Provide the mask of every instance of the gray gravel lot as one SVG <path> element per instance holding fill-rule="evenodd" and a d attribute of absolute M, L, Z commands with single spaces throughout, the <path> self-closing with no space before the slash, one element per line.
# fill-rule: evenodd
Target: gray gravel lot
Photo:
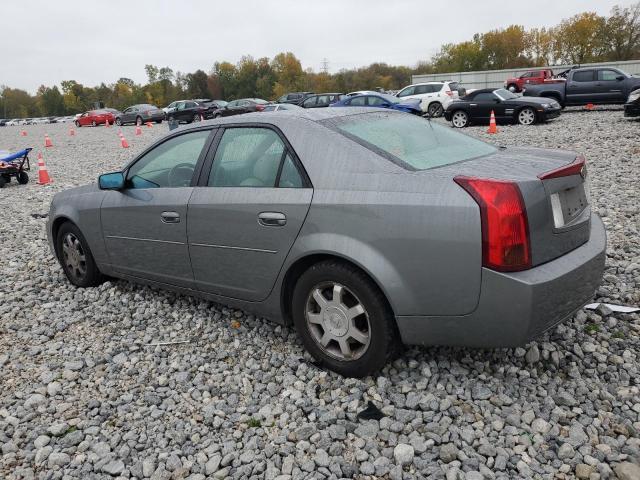
<path fill-rule="evenodd" d="M 133 127 L 122 128 L 132 148 L 122 150 L 114 128 L 80 128 L 75 137 L 68 137 L 68 125 L 28 126 L 26 139 L 17 127 L 0 128 L 0 151 L 32 146 L 41 151 L 46 131 L 55 143 L 44 154 L 54 185 L 36 186 L 36 168 L 27 187 L 14 183 L 0 190 L 0 247 L 4 253 L 0 275 L 0 478 L 79 479 L 137 478 L 201 480 L 207 478 L 337 478 L 442 479 L 523 478 L 640 479 L 640 315 L 584 311 L 526 348 L 487 351 L 445 348 L 412 348 L 375 378 L 349 380 L 316 368 L 304 353 L 293 330 L 220 305 L 118 281 L 83 290 L 72 287 L 49 252 L 44 228 L 46 220 L 31 215 L 46 213 L 54 192 L 95 180 L 98 174 L 119 168 L 136 153 L 168 130 L 164 123 L 135 136 Z M 594 205 L 608 227 L 607 270 L 595 300 L 634 306 L 640 305 L 640 122 L 623 119 L 621 109 L 588 112 L 568 109 L 559 120 L 535 127 L 505 126 L 495 137 L 485 134 L 486 127 L 469 127 L 466 132 L 497 144 L 530 145 L 577 150 L 587 156 Z M 356 418 L 371 400 L 385 415 L 380 421 Z M 181 340 L 189 342 L 162 346 L 148 344 Z"/>

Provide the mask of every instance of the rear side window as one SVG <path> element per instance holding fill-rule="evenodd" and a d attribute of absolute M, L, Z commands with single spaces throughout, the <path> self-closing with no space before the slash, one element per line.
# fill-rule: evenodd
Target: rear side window
<path fill-rule="evenodd" d="M 594 71 L 592 70 L 585 70 L 587 71 L 583 71 L 575 72 L 573 75 L 573 81 L 580 82 L 589 82 L 594 80 Z"/>
<path fill-rule="evenodd" d="M 285 152 L 285 145 L 276 132 L 267 128 L 228 128 L 224 133 L 216 152 L 211 173 L 207 185 L 214 187 L 275 187 L 278 171 Z"/>
<path fill-rule="evenodd" d="M 304 188 L 304 181 L 291 156 L 287 152 L 285 159 L 281 172 L 278 186 L 281 188 Z"/>
<path fill-rule="evenodd" d="M 410 115 L 377 112 L 369 114 L 343 117 L 326 120 L 322 123 L 336 130 L 356 142 L 401 166 L 410 170 L 426 170 L 494 153 L 496 148 L 483 142 L 454 131 L 447 127 Z"/>

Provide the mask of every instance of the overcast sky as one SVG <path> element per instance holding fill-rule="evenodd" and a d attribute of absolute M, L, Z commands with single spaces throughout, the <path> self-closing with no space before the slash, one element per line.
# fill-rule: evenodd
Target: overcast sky
<path fill-rule="evenodd" d="M 420 60 L 429 59 L 444 43 L 464 41 L 474 34 L 513 24 L 521 24 L 528 28 L 555 25 L 563 19 L 583 11 L 593 11 L 605 16 L 615 4 L 630 5 L 631 0 L 538 0 L 509 2 L 493 0 L 428 1 L 424 0 L 239 0 L 232 1 L 180 0 L 100 0 L 96 1 L 46 0 L 3 0 L 0 9 L 2 39 L 0 43 L 0 84 L 35 92 L 38 86 L 58 84 L 62 80 L 73 79 L 87 86 L 114 82 L 122 76 L 141 82 L 147 81 L 143 65 L 169 66 L 175 71 L 187 73 L 200 68 L 209 72 L 214 62 L 225 60 L 235 63 L 243 55 L 272 57 L 279 52 L 292 51 L 301 61 L 304 68 L 320 70 L 326 57 L 331 72 L 378 62 L 413 66 Z"/>

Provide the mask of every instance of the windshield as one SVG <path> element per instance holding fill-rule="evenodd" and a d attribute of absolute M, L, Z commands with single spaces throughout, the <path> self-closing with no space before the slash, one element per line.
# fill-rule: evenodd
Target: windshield
<path fill-rule="evenodd" d="M 494 91 L 494 94 L 498 96 L 501 100 L 506 100 L 518 98 L 518 96 L 504 89 L 501 88 Z"/>
<path fill-rule="evenodd" d="M 408 169 L 415 170 L 426 170 L 494 153 L 496 148 L 479 140 L 472 138 L 441 125 L 415 116 L 382 112 L 365 114 L 334 118 L 322 122 L 369 149 Z"/>

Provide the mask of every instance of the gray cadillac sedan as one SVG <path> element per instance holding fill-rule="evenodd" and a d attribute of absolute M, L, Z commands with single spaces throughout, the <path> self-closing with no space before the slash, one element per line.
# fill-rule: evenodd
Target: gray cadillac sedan
<path fill-rule="evenodd" d="M 135 158 L 121 171 L 100 176 L 98 183 L 57 193 L 52 202 L 48 223 L 49 243 L 70 282 L 79 287 L 94 287 L 106 275 L 168 288 L 244 309 L 294 326 L 307 350 L 326 367 L 347 376 L 364 376 L 375 372 L 400 351 L 403 344 L 492 347 L 521 345 L 557 324 L 589 301 L 600 281 L 604 266 L 606 235 L 601 219 L 590 210 L 585 158 L 572 152 L 531 148 L 497 148 L 443 126 L 409 114 L 378 109 L 336 108 L 246 115 L 204 122 L 175 130 Z"/>

